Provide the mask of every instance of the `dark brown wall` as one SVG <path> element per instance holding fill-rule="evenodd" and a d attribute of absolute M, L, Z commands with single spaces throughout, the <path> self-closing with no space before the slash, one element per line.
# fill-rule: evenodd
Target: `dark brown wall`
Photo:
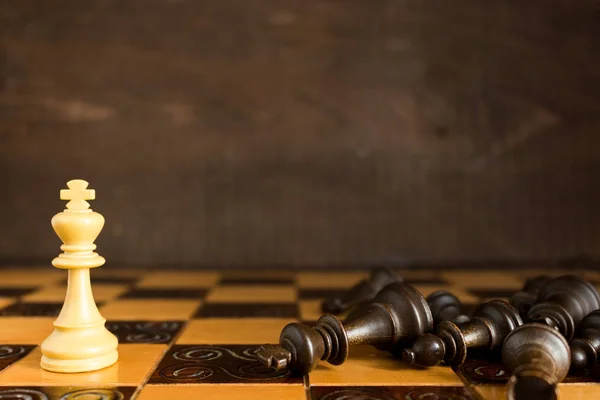
<path fill-rule="evenodd" d="M 558 258 L 581 254 L 600 255 L 600 91 L 598 1 L 361 0 L 329 1 L 286 0 L 164 1 L 1 1 L 0 5 L 0 258 L 7 260 L 48 260 L 59 252 L 59 243 L 48 222 L 64 205 L 57 196 L 69 178 L 87 178 L 98 193 L 92 208 L 104 214 L 108 222 L 98 242 L 100 253 L 113 263 L 239 265 L 289 264 L 294 265 L 358 264 L 398 260 L 445 260 L 507 258 Z"/>

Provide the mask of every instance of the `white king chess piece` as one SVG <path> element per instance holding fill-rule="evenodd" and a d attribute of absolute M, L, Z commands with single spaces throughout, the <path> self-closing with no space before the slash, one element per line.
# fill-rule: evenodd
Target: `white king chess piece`
<path fill-rule="evenodd" d="M 68 190 L 61 190 L 60 195 L 61 200 L 70 200 L 65 210 L 52 218 L 52 227 L 64 244 L 61 247 L 62 253 L 52 261 L 54 267 L 68 270 L 68 285 L 65 301 L 59 316 L 54 323 L 54 330 L 41 345 L 41 367 L 52 372 L 72 373 L 98 370 L 114 364 L 118 358 L 118 339 L 106 329 L 105 322 L 96 305 L 92 292 L 90 276 L 90 269 L 105 264 L 105 259 L 93 251 L 97 248 L 94 242 L 104 226 L 104 217 L 90 209 L 87 200 L 95 199 L 95 191 L 87 188 L 89 183 L 80 179 L 67 182 Z"/>

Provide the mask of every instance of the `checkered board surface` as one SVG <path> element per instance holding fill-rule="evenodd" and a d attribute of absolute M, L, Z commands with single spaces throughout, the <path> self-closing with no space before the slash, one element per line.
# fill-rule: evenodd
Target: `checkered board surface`
<path fill-rule="evenodd" d="M 58 374 L 42 370 L 39 365 L 41 355 L 39 345 L 52 331 L 52 323 L 60 311 L 65 294 L 66 272 L 52 268 L 0 268 L 0 399 L 141 399 L 235 399 L 320 400 L 363 399 L 367 400 L 468 399 L 505 399 L 504 384 L 508 377 L 496 356 L 472 354 L 465 364 L 455 369 L 445 366 L 423 369 L 409 367 L 390 355 L 367 346 L 352 348 L 348 361 L 339 367 L 323 363 L 307 377 L 295 377 L 284 371 L 275 371 L 262 367 L 253 356 L 258 346 L 265 343 L 276 343 L 283 325 L 293 321 L 313 322 L 321 315 L 320 303 L 323 298 L 342 293 L 367 276 L 367 272 L 261 271 L 150 271 L 101 268 L 92 271 L 93 291 L 101 312 L 107 320 L 107 326 L 120 340 L 118 364 L 99 371 L 77 374 Z M 442 288 L 452 290 L 471 310 L 479 302 L 494 298 L 506 298 L 522 286 L 525 278 L 549 271 L 528 270 L 464 271 L 407 270 L 398 272 L 425 295 Z M 560 399 L 600 399 L 600 369 L 580 376 L 570 376 L 560 387 Z M 599 285 L 600 273 L 580 271 L 582 275 Z"/>

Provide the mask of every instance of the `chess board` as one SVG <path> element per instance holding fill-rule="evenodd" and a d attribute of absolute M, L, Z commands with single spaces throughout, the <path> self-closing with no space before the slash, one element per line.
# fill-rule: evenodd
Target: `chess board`
<path fill-rule="evenodd" d="M 95 372 L 75 374 L 51 373 L 40 368 L 40 343 L 50 334 L 65 297 L 66 272 L 49 266 L 30 268 L 5 267 L 0 269 L 0 398 L 40 400 L 53 399 L 134 399 L 147 400 L 170 399 L 211 399 L 343 400 L 505 399 L 504 385 L 509 377 L 494 354 L 471 354 L 465 364 L 456 368 L 442 366 L 426 369 L 410 367 L 388 354 L 367 346 L 352 347 L 348 361 L 341 366 L 321 365 L 307 377 L 292 377 L 288 372 L 267 369 L 257 362 L 254 353 L 260 344 L 277 342 L 283 325 L 293 321 L 313 322 L 321 315 L 320 304 L 322 299 L 341 293 L 368 275 L 366 271 L 196 271 L 122 269 L 104 267 L 92 270 L 93 291 L 101 313 L 107 320 L 107 327 L 120 339 L 118 364 Z M 439 289 L 450 289 L 471 310 L 479 302 L 493 298 L 506 298 L 522 286 L 525 278 L 543 273 L 559 275 L 567 271 L 532 270 L 398 270 L 406 281 L 413 284 L 425 295 Z M 600 371 L 593 370 L 578 376 L 569 376 L 559 387 L 561 399 L 583 399 L 600 398 Z M 578 271 L 581 275 L 600 285 L 600 272 Z"/>

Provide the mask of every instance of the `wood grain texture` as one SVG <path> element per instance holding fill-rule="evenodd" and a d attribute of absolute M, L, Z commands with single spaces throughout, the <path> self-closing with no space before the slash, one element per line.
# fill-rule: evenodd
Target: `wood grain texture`
<path fill-rule="evenodd" d="M 69 178 L 85 178 L 98 193 L 92 207 L 108 219 L 97 245 L 109 263 L 238 266 L 281 264 L 304 266 L 414 260 L 557 258 L 580 254 L 600 255 L 600 100 L 598 1 L 441 1 L 383 0 L 309 1 L 293 0 L 157 1 L 37 1 L 0 1 L 0 259 L 50 261 L 60 245 L 50 226 L 50 218 L 64 207 L 57 194 Z"/>

